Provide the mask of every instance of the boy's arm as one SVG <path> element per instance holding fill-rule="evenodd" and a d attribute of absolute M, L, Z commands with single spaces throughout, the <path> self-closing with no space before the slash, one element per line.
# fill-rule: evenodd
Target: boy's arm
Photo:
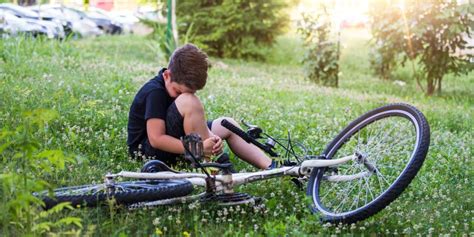
<path fill-rule="evenodd" d="M 164 132 L 166 131 L 165 121 L 157 118 L 147 119 L 147 133 L 150 145 L 156 149 L 157 149 L 177 154 L 184 154 L 184 148 L 181 141 L 178 139 L 168 135 Z M 211 154 L 217 154 L 222 152 L 223 144 L 221 139 L 211 133 L 213 135 L 204 141 L 204 152 L 207 157 Z"/>
<path fill-rule="evenodd" d="M 151 146 L 157 149 L 172 153 L 179 154 L 184 154 L 184 148 L 180 140 L 171 136 L 165 134 L 166 129 L 164 120 L 156 118 L 152 118 L 147 120 L 146 125 L 148 138 Z"/>

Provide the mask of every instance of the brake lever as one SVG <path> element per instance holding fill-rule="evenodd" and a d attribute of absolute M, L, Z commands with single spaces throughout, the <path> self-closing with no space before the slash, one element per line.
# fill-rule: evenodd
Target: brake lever
<path fill-rule="evenodd" d="M 242 119 L 241 120 L 242 125 L 243 124 L 248 128 L 258 127 L 255 125 L 253 125 L 246 122 Z"/>
<path fill-rule="evenodd" d="M 248 129 L 246 133 L 253 138 L 256 139 L 262 138 L 261 133 L 262 135 L 263 130 L 257 126 L 255 125 L 250 124 L 246 122 L 242 119 L 241 121 Z"/>

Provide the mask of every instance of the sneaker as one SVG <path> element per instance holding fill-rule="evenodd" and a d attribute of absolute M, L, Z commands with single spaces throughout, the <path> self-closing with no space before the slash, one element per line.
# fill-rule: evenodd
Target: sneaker
<path fill-rule="evenodd" d="M 279 163 L 277 161 L 273 160 L 272 161 L 272 162 L 268 168 L 265 170 L 271 170 L 272 169 L 279 168 Z"/>
<path fill-rule="evenodd" d="M 280 161 L 272 160 L 272 161 L 271 165 L 266 169 L 268 170 L 282 167 L 283 166 L 296 166 L 297 164 L 297 163 L 292 161 L 286 160 L 282 162 Z"/>

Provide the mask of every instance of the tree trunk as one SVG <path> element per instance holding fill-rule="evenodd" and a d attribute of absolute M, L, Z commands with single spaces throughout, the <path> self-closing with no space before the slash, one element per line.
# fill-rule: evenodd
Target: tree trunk
<path fill-rule="evenodd" d="M 428 75 L 427 82 L 427 90 L 426 94 L 429 96 L 433 95 L 433 94 L 435 90 L 435 81 L 429 76 Z"/>

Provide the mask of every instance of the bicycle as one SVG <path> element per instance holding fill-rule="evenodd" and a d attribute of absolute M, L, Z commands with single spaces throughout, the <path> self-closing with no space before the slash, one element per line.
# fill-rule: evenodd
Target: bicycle
<path fill-rule="evenodd" d="M 252 182 L 283 176 L 291 176 L 297 179 L 308 179 L 307 195 L 311 197 L 311 211 L 321 213 L 321 221 L 335 223 L 353 223 L 367 218 L 381 211 L 401 194 L 413 179 L 423 164 L 428 151 L 430 140 L 430 129 L 425 117 L 419 110 L 409 104 L 389 104 L 366 113 L 355 120 L 340 132 L 326 147 L 321 155 L 307 154 L 307 149 L 300 143 L 292 141 L 290 136 L 286 139 L 286 143 L 267 134 L 259 127 L 247 124 L 248 129 L 246 132 L 223 119 L 222 125 L 248 142 L 254 144 L 273 157 L 279 157 L 276 147 L 284 150 L 286 159 L 282 166 L 278 168 L 248 173 L 231 173 L 232 163 L 202 163 L 202 142 L 199 137 L 191 135 L 182 138 L 186 151 L 185 158 L 190 161 L 193 167 L 201 169 L 204 173 L 189 173 L 176 171 L 157 160 L 147 162 L 140 172 L 121 171 L 115 174 L 107 173 L 103 184 L 68 187 L 56 189 L 52 197 L 41 195 L 47 209 L 61 202 L 70 201 L 73 206 L 80 205 L 93 206 L 100 202 L 113 198 L 117 203 L 126 205 L 131 208 L 189 202 L 198 200 L 203 201 L 216 201 L 222 205 L 235 205 L 256 201 L 249 194 L 233 192 L 235 187 Z M 204 192 L 192 195 L 194 186 L 206 187 Z M 115 182 L 118 177 L 135 179 L 139 181 Z M 217 169 L 221 174 L 211 174 L 206 170 L 211 167 Z"/>

